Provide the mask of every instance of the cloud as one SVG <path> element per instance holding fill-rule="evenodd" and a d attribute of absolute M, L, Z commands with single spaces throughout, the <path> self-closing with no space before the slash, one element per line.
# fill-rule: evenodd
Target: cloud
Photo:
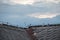
<path fill-rule="evenodd" d="M 60 1 L 60 0 L 41 0 L 42 2 L 49 3 L 59 3 Z"/>
<path fill-rule="evenodd" d="M 30 4 L 34 3 L 34 0 L 3 0 L 0 2 L 10 4 L 12 5 L 13 3 L 13 5 L 18 4 L 23 4 L 23 5 L 27 4 L 31 5 Z"/>
<path fill-rule="evenodd" d="M 60 23 L 59 19 L 60 21 L 60 2 L 59 4 L 60 0 L 0 0 L 0 20 L 7 21 L 13 24 L 20 24 L 18 25 L 22 24 L 23 26 L 25 21 L 27 24 L 27 25 L 30 24 L 35 24 L 33 25 L 37 24 L 50 23 Z"/>
<path fill-rule="evenodd" d="M 58 15 L 60 15 L 60 14 L 54 13 L 36 13 L 34 14 L 30 14 L 26 16 L 28 16 L 38 18 L 53 18 L 57 16 Z"/>
<path fill-rule="evenodd" d="M 31 0 L 9 0 L 12 2 L 16 4 L 25 4 L 23 5 L 27 4 L 31 4 L 35 1 Z"/>
<path fill-rule="evenodd" d="M 11 5 L 14 4 L 15 5 L 16 4 L 20 4 L 27 5 L 25 4 L 33 5 L 35 3 L 40 3 L 38 2 L 43 3 L 47 4 L 46 3 L 48 4 L 49 3 L 53 3 L 58 4 L 60 1 L 60 0 L 0 0 L 1 2 L 11 4 Z"/>

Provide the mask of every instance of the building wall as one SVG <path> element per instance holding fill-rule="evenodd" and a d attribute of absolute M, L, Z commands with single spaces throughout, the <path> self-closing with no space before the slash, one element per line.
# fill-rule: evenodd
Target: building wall
<path fill-rule="evenodd" d="M 53 26 L 51 27 L 32 27 L 34 34 L 33 34 L 37 39 L 38 40 L 60 40 L 60 27 L 58 26 Z"/>
<path fill-rule="evenodd" d="M 0 40 L 31 40 L 28 34 L 24 29 L 11 27 L 2 25 L 0 25 Z"/>
<path fill-rule="evenodd" d="M 21 28 L 11 27 L 8 25 L 9 26 L 4 25 L 0 25 L 0 40 L 60 40 L 60 26 L 56 26 L 46 27 L 37 27 L 39 26 L 35 27 L 32 27 L 24 29 Z"/>

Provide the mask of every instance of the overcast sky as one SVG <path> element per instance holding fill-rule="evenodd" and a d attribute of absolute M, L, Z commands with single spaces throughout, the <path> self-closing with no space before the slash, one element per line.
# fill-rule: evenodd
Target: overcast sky
<path fill-rule="evenodd" d="M 50 23 L 48 24 L 55 24 L 60 23 L 60 0 L 0 0 L 0 21 L 9 22 L 9 24 L 15 25 L 24 26 L 26 26 L 30 24 L 35 25 L 46 24 Z M 25 24 L 26 24 L 27 25 L 25 25 Z"/>

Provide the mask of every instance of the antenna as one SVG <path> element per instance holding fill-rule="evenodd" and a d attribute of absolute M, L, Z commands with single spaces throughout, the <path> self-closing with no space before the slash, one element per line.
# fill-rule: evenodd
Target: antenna
<path fill-rule="evenodd" d="M 24 22 L 25 27 L 26 26 L 26 22 Z"/>

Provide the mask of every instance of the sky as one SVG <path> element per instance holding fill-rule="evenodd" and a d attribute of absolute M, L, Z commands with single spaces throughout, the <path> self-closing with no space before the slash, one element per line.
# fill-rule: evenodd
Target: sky
<path fill-rule="evenodd" d="M 48 24 L 56 24 L 60 23 L 60 0 L 0 0 L 0 22 L 3 21 L 3 22 L 7 22 L 12 25 L 18 25 L 22 27 L 25 27 L 31 24 L 31 25 L 35 25 Z"/>

